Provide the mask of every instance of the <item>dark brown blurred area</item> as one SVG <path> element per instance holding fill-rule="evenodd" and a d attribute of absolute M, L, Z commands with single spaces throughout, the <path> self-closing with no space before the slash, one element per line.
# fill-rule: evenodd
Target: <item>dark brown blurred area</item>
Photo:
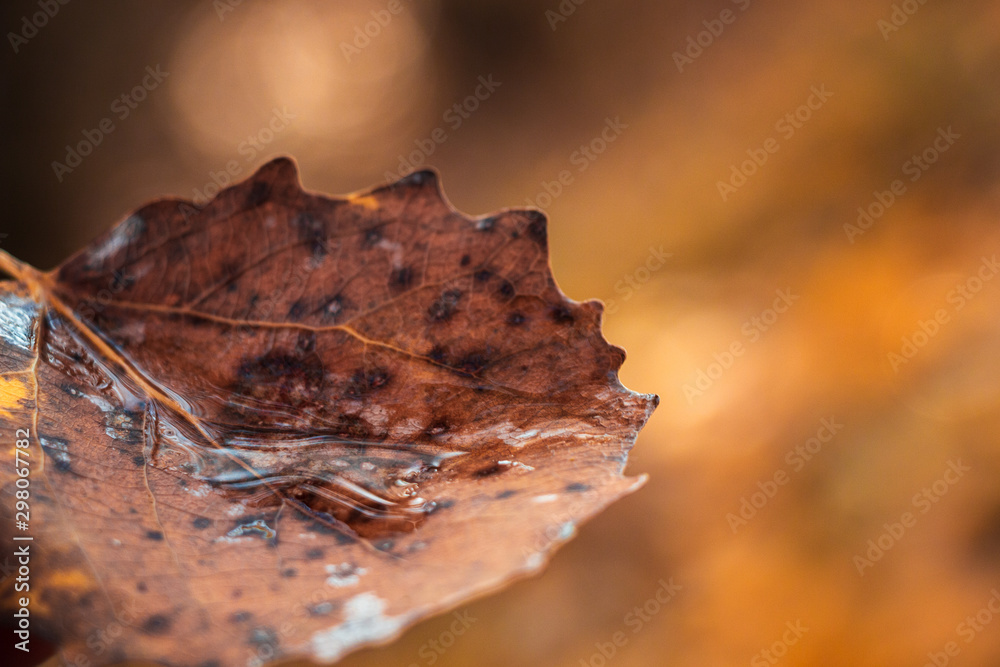
<path fill-rule="evenodd" d="M 607 301 L 606 336 L 629 351 L 622 382 L 663 399 L 634 451 L 628 472 L 650 474 L 648 485 L 583 528 L 541 576 L 461 608 L 473 621 L 457 636 L 452 615 L 419 624 L 393 645 L 351 655 L 342 665 L 724 666 L 729 665 L 996 666 L 1000 657 L 1000 268 L 1000 3 L 984 1 L 761 3 L 745 0 L 698 3 L 502 0 L 400 2 L 400 13 L 384 14 L 390 2 L 223 0 L 67 3 L 28 39 L 24 20 L 40 12 L 39 3 L 16 0 L 2 5 L 2 248 L 39 267 L 50 268 L 139 205 L 161 196 L 196 198 L 282 154 L 296 157 L 306 189 L 337 194 L 365 188 L 416 166 L 434 165 L 456 207 L 473 214 L 534 203 L 548 212 L 554 275 L 570 297 Z M 71 168 L 67 147 L 96 144 Z M 664 583 L 681 587 L 665 602 Z"/>

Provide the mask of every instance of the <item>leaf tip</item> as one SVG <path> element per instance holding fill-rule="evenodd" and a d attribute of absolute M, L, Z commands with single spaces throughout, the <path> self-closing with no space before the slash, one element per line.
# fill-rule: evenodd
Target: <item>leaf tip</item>
<path fill-rule="evenodd" d="M 289 156 L 280 156 L 267 162 L 257 169 L 252 178 L 255 181 L 266 181 L 275 183 L 282 182 L 286 183 L 291 182 L 296 184 L 300 183 L 298 166 L 294 159 Z"/>

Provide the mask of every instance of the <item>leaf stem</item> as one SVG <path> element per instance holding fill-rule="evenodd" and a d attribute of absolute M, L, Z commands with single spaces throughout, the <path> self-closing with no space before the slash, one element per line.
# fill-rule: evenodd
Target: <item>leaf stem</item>
<path fill-rule="evenodd" d="M 28 283 L 37 283 L 40 278 L 40 273 L 37 269 L 17 259 L 4 250 L 0 248 L 0 271 L 8 274 L 17 280 Z"/>

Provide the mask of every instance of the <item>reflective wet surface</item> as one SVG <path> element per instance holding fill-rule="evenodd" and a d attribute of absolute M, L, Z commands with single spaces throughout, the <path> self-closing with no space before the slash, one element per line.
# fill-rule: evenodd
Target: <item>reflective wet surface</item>
<path fill-rule="evenodd" d="M 137 461 L 208 484 L 231 500 L 252 508 L 276 508 L 285 503 L 346 535 L 373 538 L 414 530 L 434 512 L 438 503 L 422 494 L 421 488 L 449 462 L 466 453 L 435 444 L 395 443 L 347 439 L 318 429 L 304 433 L 274 428 L 261 430 L 202 420 L 199 407 L 171 390 L 168 395 L 176 405 L 165 405 L 143 392 L 124 364 L 99 358 L 78 330 L 55 314 L 47 314 L 43 361 L 66 375 L 69 381 L 62 389 L 97 406 L 104 416 L 106 436 L 134 446 Z M 12 325 L 27 326 L 29 314 L 23 306 L 0 308 L 0 316 L 11 320 L 10 336 L 17 336 L 19 344 L 30 347 L 31 341 Z M 67 466 L 72 459 L 66 444 L 46 447 L 47 452 Z"/>

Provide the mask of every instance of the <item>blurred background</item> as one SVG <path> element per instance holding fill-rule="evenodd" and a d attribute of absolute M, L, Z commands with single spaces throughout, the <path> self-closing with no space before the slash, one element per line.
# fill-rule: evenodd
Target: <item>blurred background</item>
<path fill-rule="evenodd" d="M 476 620 L 460 637 L 450 634 L 451 615 L 420 623 L 393 645 L 352 654 L 343 665 L 529 666 L 922 665 L 996 666 L 1000 660 L 1000 426 L 1000 228 L 1000 4 L 991 1 L 758 3 L 754 0 L 611 2 L 575 0 L 169 1 L 82 3 L 3 2 L 0 246 L 37 266 L 49 269 L 136 207 L 164 194 L 201 200 L 279 154 L 296 157 L 306 189 L 337 195 L 379 184 L 425 165 L 437 167 L 451 202 L 470 215 L 531 204 L 547 210 L 554 275 L 569 297 L 607 301 L 606 337 L 630 353 L 620 376 L 628 388 L 659 394 L 663 402 L 638 440 L 628 472 L 650 474 L 649 484 L 586 526 L 540 576 L 461 608 Z M 663 585 L 680 586 L 666 603 Z"/>

